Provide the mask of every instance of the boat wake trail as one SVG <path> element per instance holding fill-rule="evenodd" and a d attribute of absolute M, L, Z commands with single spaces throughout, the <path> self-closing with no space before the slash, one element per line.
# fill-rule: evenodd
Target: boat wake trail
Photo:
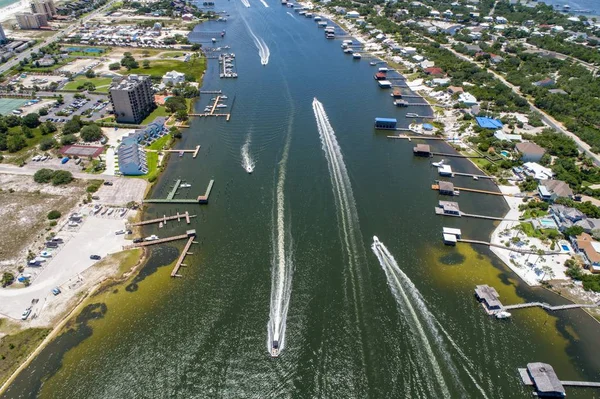
<path fill-rule="evenodd" d="M 451 397 L 448 385 L 442 373 L 442 368 L 452 374 L 451 382 L 462 392 L 461 397 L 467 397 L 464 387 L 460 385 L 458 371 L 448 352 L 442 336 L 436 326 L 439 322 L 427 307 L 421 294 L 409 278 L 399 267 L 396 261 L 385 246 L 374 236 L 374 241 L 371 247 L 385 273 L 389 287 L 398 304 L 398 309 L 409 325 L 412 333 L 409 338 L 413 349 L 416 354 L 415 361 L 418 367 L 414 368 L 417 374 L 416 379 L 425 383 L 424 389 L 428 390 L 427 396 Z M 473 378 L 470 372 L 465 367 L 465 370 L 482 395 L 486 397 L 485 393 Z M 440 367 L 439 359 L 444 363 Z M 455 342 L 451 341 L 454 347 Z M 461 357 L 465 355 L 461 352 Z"/>
<path fill-rule="evenodd" d="M 287 12 L 288 15 L 295 19 L 294 15 L 289 12 Z"/>
<path fill-rule="evenodd" d="M 255 162 L 250 154 L 251 133 L 249 132 L 247 136 L 244 144 L 241 148 L 241 156 L 242 160 L 241 165 L 245 169 L 247 173 L 252 173 L 255 167 Z"/>
<path fill-rule="evenodd" d="M 291 230 L 291 223 L 288 215 L 286 219 L 285 196 L 285 187 L 287 163 L 291 140 L 292 118 L 290 118 L 283 154 L 278 166 L 278 171 L 273 214 L 272 249 L 273 253 L 271 262 L 272 268 L 271 296 L 270 301 L 270 315 L 267 328 L 268 332 L 267 348 L 272 356 L 278 356 L 285 346 L 286 319 L 291 295 L 293 270 L 293 252 Z"/>
<path fill-rule="evenodd" d="M 245 7 L 250 8 L 250 4 L 248 0 L 241 0 L 242 3 Z"/>
<path fill-rule="evenodd" d="M 264 7 L 269 8 L 269 6 L 264 0 L 260 0 L 261 2 L 264 6 Z"/>
<path fill-rule="evenodd" d="M 258 37 L 252 30 L 245 20 L 244 21 L 249 32 L 252 37 L 255 44 L 258 50 L 262 65 L 267 65 L 269 61 L 270 54 L 270 50 L 262 38 Z"/>
<path fill-rule="evenodd" d="M 344 271 L 349 273 L 349 291 L 345 292 L 352 297 L 347 299 L 353 303 L 356 318 L 352 322 L 356 336 L 352 339 L 360 345 L 355 347 L 360 351 L 359 355 L 364 367 L 366 367 L 365 342 L 363 338 L 363 332 L 368 329 L 363 320 L 362 300 L 363 296 L 361 266 L 366 264 L 366 255 L 364 249 L 364 245 L 360 231 L 359 220 L 350 180 L 340 147 L 322 103 L 314 98 L 312 105 L 322 146 L 328 166 L 336 208 L 339 232 L 345 261 L 348 266 Z"/>

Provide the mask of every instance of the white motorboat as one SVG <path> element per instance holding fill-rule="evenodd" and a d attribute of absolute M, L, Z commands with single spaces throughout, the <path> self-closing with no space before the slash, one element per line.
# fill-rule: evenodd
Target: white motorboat
<path fill-rule="evenodd" d="M 369 64 L 372 66 L 378 65 L 377 64 L 377 63 L 373 61 L 372 60 Z"/>
<path fill-rule="evenodd" d="M 190 188 L 191 186 L 191 184 L 187 183 L 183 183 L 178 187 L 183 188 Z"/>
<path fill-rule="evenodd" d="M 445 164 L 446 161 L 443 159 L 438 162 L 432 162 L 432 166 L 437 167 L 439 167 Z"/>
<path fill-rule="evenodd" d="M 473 176 L 473 180 L 479 180 L 479 177 L 477 176 Z"/>
<path fill-rule="evenodd" d="M 229 98 L 225 95 L 224 95 L 219 98 L 223 99 L 227 99 Z"/>
<path fill-rule="evenodd" d="M 273 340 L 271 350 L 271 357 L 275 358 L 279 356 L 279 344 L 277 340 Z"/>
<path fill-rule="evenodd" d="M 511 317 L 511 313 L 510 313 L 506 311 L 501 311 L 497 313 L 496 312 L 495 317 L 498 319 L 506 319 Z"/>
<path fill-rule="evenodd" d="M 354 59 L 361 59 L 362 57 L 360 53 L 353 53 L 352 55 Z"/>
<path fill-rule="evenodd" d="M 225 108 L 228 106 L 225 104 L 217 104 L 216 108 Z"/>
<path fill-rule="evenodd" d="M 159 237 L 155 235 L 151 235 L 151 236 L 145 238 L 144 240 L 147 241 L 151 241 L 158 240 L 159 238 Z"/>

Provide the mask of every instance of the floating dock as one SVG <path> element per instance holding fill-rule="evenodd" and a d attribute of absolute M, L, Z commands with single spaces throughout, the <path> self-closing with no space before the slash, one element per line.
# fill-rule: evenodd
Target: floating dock
<path fill-rule="evenodd" d="M 187 234 L 168 237 L 164 238 L 155 240 L 145 241 L 140 242 L 129 245 L 123 247 L 124 250 L 133 248 L 142 247 L 160 244 L 168 242 L 175 241 L 188 238 L 188 234 L 192 231 L 195 236 L 195 230 L 189 230 Z"/>
<path fill-rule="evenodd" d="M 197 145 L 195 149 L 191 150 L 192 149 L 185 149 L 177 150 L 173 149 L 163 150 L 155 150 L 145 149 L 146 152 L 154 152 L 159 153 L 163 152 L 170 153 L 193 153 L 192 158 L 196 158 L 201 147 L 200 145 Z"/>
<path fill-rule="evenodd" d="M 195 199 L 178 199 L 174 198 L 176 192 L 182 180 L 177 180 L 175 186 L 168 195 L 166 199 L 147 199 L 142 202 L 147 203 L 171 203 L 192 204 L 190 203 L 207 204 L 209 197 L 211 191 L 214 184 L 214 180 L 210 180 L 206 191 L 204 195 L 200 195 Z"/>
<path fill-rule="evenodd" d="M 185 256 L 193 254 L 189 252 L 189 250 L 192 244 L 197 242 L 194 241 L 196 234 L 195 230 L 188 230 L 187 234 L 189 238 L 182 251 L 171 273 L 171 277 L 182 277 L 178 272 L 182 266 L 188 266 L 183 263 Z"/>
<path fill-rule="evenodd" d="M 189 212 L 186 211 L 185 214 L 180 214 L 178 211 L 176 215 L 167 217 L 166 215 L 160 218 L 152 219 L 135 223 L 130 224 L 130 226 L 139 226 L 157 223 L 161 223 L 166 224 L 170 220 L 175 220 L 180 221 L 181 218 L 185 218 L 187 224 L 190 224 L 191 222 L 190 218 L 196 217 L 196 215 L 189 215 Z"/>

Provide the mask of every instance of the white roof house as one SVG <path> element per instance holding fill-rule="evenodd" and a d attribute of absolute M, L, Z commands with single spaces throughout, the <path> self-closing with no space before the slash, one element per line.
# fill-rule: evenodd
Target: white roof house
<path fill-rule="evenodd" d="M 349 18 L 358 18 L 360 17 L 360 13 L 357 11 L 350 11 L 346 13 L 346 17 Z"/>
<path fill-rule="evenodd" d="M 532 162 L 528 162 L 523 165 L 523 167 L 526 173 L 532 177 L 537 180 L 550 180 L 553 176 L 553 172 L 548 168 L 544 167 L 538 163 Z"/>
<path fill-rule="evenodd" d="M 470 106 L 479 104 L 476 98 L 476 97 L 469 93 L 461 93 L 459 96 L 458 101 L 464 103 L 464 104 Z"/>
<path fill-rule="evenodd" d="M 174 70 L 169 72 L 168 72 L 162 77 L 162 81 L 164 84 L 171 83 L 174 85 L 185 82 L 185 74 Z"/>

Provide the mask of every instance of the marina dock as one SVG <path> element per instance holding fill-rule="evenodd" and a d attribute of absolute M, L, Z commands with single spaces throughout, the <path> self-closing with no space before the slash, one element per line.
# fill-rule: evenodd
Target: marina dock
<path fill-rule="evenodd" d="M 178 199 L 174 198 L 174 197 L 181 182 L 181 180 L 177 180 L 174 187 L 170 192 L 165 199 L 147 199 L 142 202 L 147 203 L 173 203 L 190 204 L 194 203 L 199 204 L 207 204 L 209 197 L 211 191 L 214 184 L 214 180 L 210 180 L 206 191 L 204 195 L 200 195 L 195 199 Z"/>
<path fill-rule="evenodd" d="M 175 241 L 188 238 L 191 233 L 195 236 L 195 230 L 189 230 L 186 234 L 169 237 L 154 240 L 144 241 L 125 246 L 123 248 L 124 250 L 129 249 L 154 245 L 160 244 L 168 242 Z"/>
<path fill-rule="evenodd" d="M 191 150 L 187 149 L 177 150 L 173 149 L 163 150 L 155 150 L 145 149 L 146 152 L 151 152 L 162 153 L 160 152 L 167 153 L 192 153 L 192 158 L 196 158 L 201 147 L 200 145 L 197 145 L 195 149 Z"/>
<path fill-rule="evenodd" d="M 182 277 L 178 272 L 181 267 L 187 265 L 183 263 L 187 255 L 193 254 L 189 252 L 191 245 L 196 242 L 194 241 L 195 237 L 195 229 L 188 232 L 189 237 L 187 242 L 184 247 L 171 273 L 171 277 Z M 193 231 L 193 234 L 190 233 Z"/>
<path fill-rule="evenodd" d="M 177 213 L 176 215 L 167 217 L 165 214 L 162 218 L 157 218 L 130 224 L 130 226 L 140 226 L 157 223 L 162 223 L 166 225 L 167 221 L 172 220 L 176 220 L 179 222 L 181 218 L 185 218 L 187 224 L 191 223 L 190 219 L 196 217 L 196 215 L 189 215 L 189 212 L 186 211 L 184 214 Z"/>
<path fill-rule="evenodd" d="M 194 117 L 212 117 L 210 116 L 219 117 L 225 117 L 227 122 L 228 121 L 230 120 L 231 114 L 229 113 L 215 113 L 216 110 L 220 100 L 222 96 L 218 95 L 215 99 L 211 109 L 209 112 L 199 113 L 190 113 L 187 115 Z M 220 91 L 219 94 L 221 94 Z"/>
<path fill-rule="evenodd" d="M 565 397 L 566 393 L 564 387 L 567 386 L 577 387 L 600 388 L 600 382 L 576 381 L 560 381 L 552 366 L 548 364 L 539 362 L 527 363 L 527 368 L 519 368 L 518 371 L 524 385 L 533 386 L 536 391 L 533 396 L 544 397 Z"/>

